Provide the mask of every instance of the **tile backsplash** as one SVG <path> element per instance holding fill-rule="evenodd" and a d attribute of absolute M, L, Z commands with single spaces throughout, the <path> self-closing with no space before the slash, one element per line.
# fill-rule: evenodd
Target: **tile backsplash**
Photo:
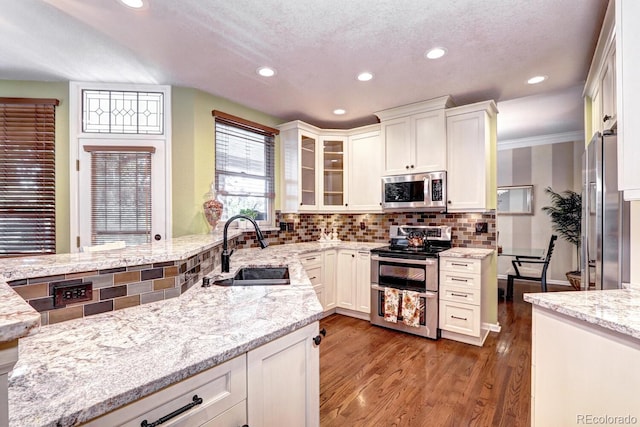
<path fill-rule="evenodd" d="M 497 248 L 496 239 L 496 217 L 494 212 L 486 213 L 435 213 L 425 212 L 391 213 L 350 214 L 310 213 L 288 213 L 284 214 L 278 212 L 276 216 L 276 226 L 280 227 L 280 223 L 293 224 L 293 229 L 263 232 L 269 244 L 297 243 L 315 241 L 319 239 L 322 226 L 328 231 L 335 227 L 339 238 L 344 241 L 387 242 L 389 238 L 389 229 L 391 225 L 428 225 L 432 226 L 443 225 L 450 225 L 452 229 L 452 242 L 455 247 L 480 247 L 493 249 Z M 239 247 L 258 247 L 254 233 L 246 233 L 237 239 Z M 487 222 L 487 232 L 476 232 L 476 225 L 480 222 Z"/>

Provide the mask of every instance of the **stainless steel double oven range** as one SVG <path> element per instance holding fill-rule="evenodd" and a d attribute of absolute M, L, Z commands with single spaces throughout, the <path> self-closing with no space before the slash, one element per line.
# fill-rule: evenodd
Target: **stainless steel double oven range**
<path fill-rule="evenodd" d="M 451 226 L 390 226 L 390 245 L 371 250 L 371 324 L 386 327 L 433 339 L 439 338 L 438 317 L 439 265 L 438 253 L 451 247 Z M 420 303 L 419 327 L 404 325 L 401 314 L 395 324 L 385 320 L 385 291 L 386 287 L 418 292 Z M 400 306 L 399 313 L 403 312 Z"/>

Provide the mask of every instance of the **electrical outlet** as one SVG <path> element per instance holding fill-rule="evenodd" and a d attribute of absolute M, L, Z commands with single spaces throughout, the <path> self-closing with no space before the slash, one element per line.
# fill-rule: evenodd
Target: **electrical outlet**
<path fill-rule="evenodd" d="M 475 225 L 475 229 L 477 233 L 487 233 L 488 231 L 488 223 L 486 222 L 477 222 Z"/>
<path fill-rule="evenodd" d="M 54 299 L 54 307 L 61 307 L 73 303 L 93 300 L 92 299 L 92 282 L 84 282 L 86 283 L 58 285 L 53 287 Z"/>
<path fill-rule="evenodd" d="M 281 222 L 279 223 L 280 231 L 287 231 L 287 223 L 283 222 Z"/>
<path fill-rule="evenodd" d="M 364 221 L 360 222 L 360 228 L 361 230 L 365 230 L 366 229 L 366 225 Z"/>
<path fill-rule="evenodd" d="M 286 222 L 287 230 L 287 231 L 292 232 L 294 231 L 294 223 L 292 222 L 288 222 L 287 224 Z"/>

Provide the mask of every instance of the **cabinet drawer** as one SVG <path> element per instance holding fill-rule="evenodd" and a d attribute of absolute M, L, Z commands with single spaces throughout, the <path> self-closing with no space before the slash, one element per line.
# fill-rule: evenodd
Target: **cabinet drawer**
<path fill-rule="evenodd" d="M 321 264 L 320 266 L 316 266 L 306 267 L 305 269 L 310 281 L 313 286 L 319 285 L 323 283 L 322 276 L 323 269 Z"/>
<path fill-rule="evenodd" d="M 450 301 L 475 305 L 480 305 L 480 300 L 481 292 L 479 288 L 474 289 L 472 288 L 465 288 L 449 286 L 445 286 L 440 288 L 440 293 L 439 291 L 440 299 L 443 300 Z"/>
<path fill-rule="evenodd" d="M 439 308 L 440 310 L 439 325 L 441 329 L 471 336 L 478 337 L 480 334 L 480 307 L 478 306 L 447 301 L 442 301 Z"/>
<path fill-rule="evenodd" d="M 481 260 L 472 259 L 464 258 L 448 258 L 444 257 L 440 259 L 440 269 L 448 271 L 459 272 L 474 274 L 480 274 L 481 268 Z"/>
<path fill-rule="evenodd" d="M 481 276 L 478 274 L 472 274 L 461 272 L 453 272 L 444 270 L 440 274 L 440 283 L 439 281 L 441 287 L 445 286 L 445 287 L 449 286 L 467 289 L 480 289 L 481 285 Z"/>
<path fill-rule="evenodd" d="M 233 359 L 159 391 L 91 421 L 83 425 L 87 427 L 116 426 L 139 427 L 144 419 L 150 424 L 163 417 L 193 402 L 195 394 L 202 399 L 202 403 L 167 421 L 163 426 L 180 427 L 199 426 L 221 414 L 241 402 L 246 400 L 247 395 L 246 364 L 246 354 Z"/>
<path fill-rule="evenodd" d="M 311 252 L 301 255 L 299 258 L 300 261 L 305 268 L 317 265 L 322 265 L 323 261 L 323 256 L 321 252 Z"/>
<path fill-rule="evenodd" d="M 245 399 L 243 401 L 211 420 L 204 423 L 199 427 L 222 427 L 237 426 L 239 427 L 246 424 L 246 412 L 247 410 L 246 405 L 247 403 Z"/>

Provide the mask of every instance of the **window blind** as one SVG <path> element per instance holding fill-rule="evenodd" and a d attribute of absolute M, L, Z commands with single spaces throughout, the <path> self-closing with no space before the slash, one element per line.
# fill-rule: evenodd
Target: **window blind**
<path fill-rule="evenodd" d="M 215 125 L 216 165 L 215 171 L 216 190 L 223 202 L 224 208 L 223 219 L 239 213 L 243 208 L 256 211 L 258 220 L 268 220 L 274 197 L 274 135 L 279 131 L 255 123 L 214 111 Z"/>
<path fill-rule="evenodd" d="M 151 239 L 152 200 L 151 193 L 151 152 L 142 148 L 137 152 L 129 148 L 125 151 L 119 152 L 112 148 L 111 151 L 100 151 L 100 147 L 91 147 L 92 178 L 91 187 L 92 220 L 91 233 L 91 245 L 97 245 L 120 240 L 125 241 L 128 246 L 149 243 Z"/>
<path fill-rule="evenodd" d="M 0 256 L 12 256 L 55 253 L 56 240 L 55 191 L 55 108 L 60 101 L 53 99 L 0 98 Z"/>

